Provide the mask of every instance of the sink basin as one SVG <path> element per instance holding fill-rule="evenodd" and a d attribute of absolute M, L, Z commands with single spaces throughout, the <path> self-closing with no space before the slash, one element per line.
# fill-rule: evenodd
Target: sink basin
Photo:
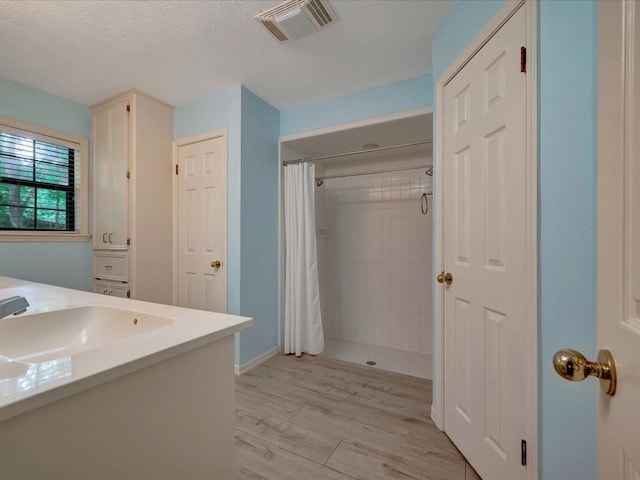
<path fill-rule="evenodd" d="M 138 335 L 142 333 L 172 324 L 173 320 L 132 311 L 103 306 L 85 306 L 69 309 L 8 317 L 0 320 L 0 356 L 22 363 L 41 363 L 70 356 L 85 351 L 95 349 L 117 340 Z"/>

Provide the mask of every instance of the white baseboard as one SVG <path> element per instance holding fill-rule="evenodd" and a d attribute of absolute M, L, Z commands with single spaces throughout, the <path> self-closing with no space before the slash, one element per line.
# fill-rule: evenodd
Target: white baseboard
<path fill-rule="evenodd" d="M 279 353 L 279 347 L 277 346 L 272 349 L 262 354 L 248 362 L 242 365 L 235 365 L 235 374 L 240 375 L 250 370 Z"/>
<path fill-rule="evenodd" d="M 442 424 L 442 419 L 438 413 L 434 408 L 432 404 L 431 409 L 431 418 L 435 425 L 439 430 L 443 431 Z"/>

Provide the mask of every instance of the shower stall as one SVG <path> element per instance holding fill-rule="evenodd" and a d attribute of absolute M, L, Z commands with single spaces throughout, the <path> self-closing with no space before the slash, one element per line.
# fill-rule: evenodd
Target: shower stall
<path fill-rule="evenodd" d="M 315 166 L 315 219 L 320 302 L 325 343 L 324 356 L 424 378 L 431 378 L 432 328 L 432 227 L 432 170 L 431 113 L 413 116 L 284 141 L 281 146 L 283 162 L 313 162 Z"/>

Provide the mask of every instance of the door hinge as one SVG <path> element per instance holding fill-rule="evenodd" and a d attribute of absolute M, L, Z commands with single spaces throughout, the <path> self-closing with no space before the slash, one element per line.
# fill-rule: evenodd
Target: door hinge
<path fill-rule="evenodd" d="M 526 467 L 527 463 L 527 443 L 525 439 L 521 440 L 521 465 Z"/>
<path fill-rule="evenodd" d="M 178 175 L 179 173 L 179 166 L 177 163 L 175 166 L 175 174 Z"/>
<path fill-rule="evenodd" d="M 126 109 L 127 112 L 130 112 L 130 104 L 127 104 Z"/>
<path fill-rule="evenodd" d="M 126 178 L 129 179 L 130 179 L 130 174 L 129 170 L 126 174 Z"/>
<path fill-rule="evenodd" d="M 126 243 L 129 247 L 131 243 L 130 238 L 127 238 Z"/>
<path fill-rule="evenodd" d="M 521 49 L 520 62 L 521 72 L 524 73 L 526 72 L 526 47 L 522 46 Z"/>

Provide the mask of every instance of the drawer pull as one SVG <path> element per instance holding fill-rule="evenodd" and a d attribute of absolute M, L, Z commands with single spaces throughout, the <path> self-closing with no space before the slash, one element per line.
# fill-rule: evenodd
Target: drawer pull
<path fill-rule="evenodd" d="M 110 233 L 108 235 L 108 243 L 110 243 L 111 245 L 112 241 L 112 235 L 114 234 Z"/>
<path fill-rule="evenodd" d="M 102 237 L 103 239 L 103 243 L 107 243 L 106 236 L 108 234 L 104 233 L 103 233 Z"/>
<path fill-rule="evenodd" d="M 114 267 L 111 265 L 105 265 L 104 268 L 108 270 L 110 270 Z"/>

